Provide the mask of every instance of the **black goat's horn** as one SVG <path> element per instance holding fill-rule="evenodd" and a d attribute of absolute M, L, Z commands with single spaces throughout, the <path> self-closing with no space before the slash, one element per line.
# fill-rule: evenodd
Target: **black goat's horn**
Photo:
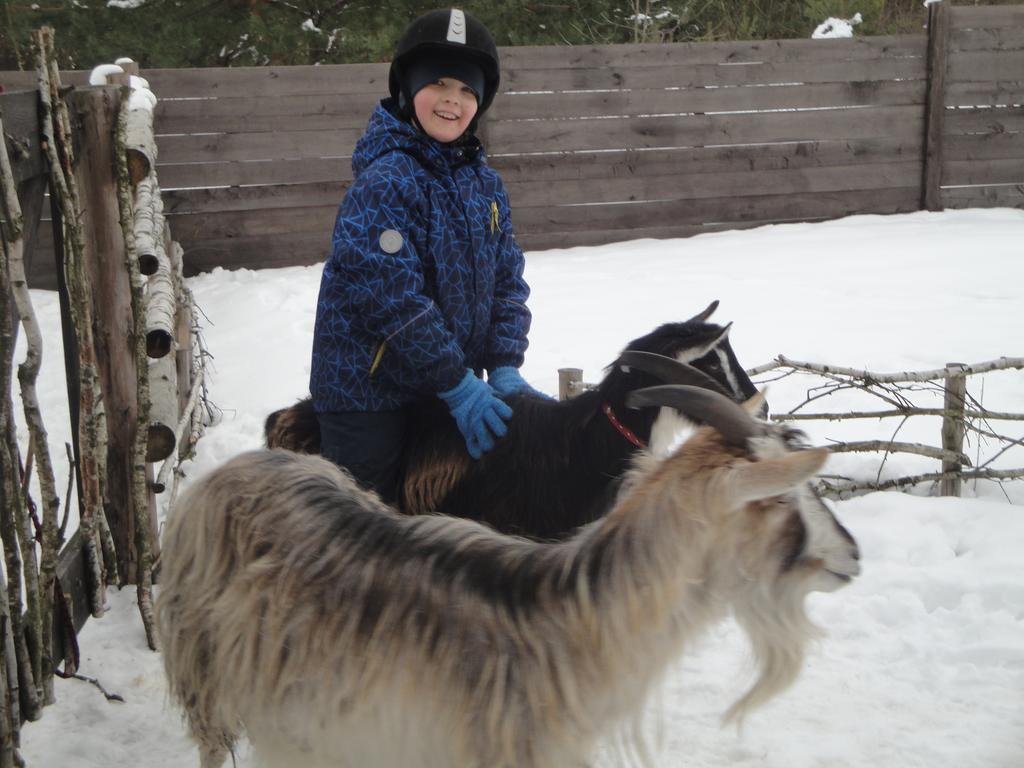
<path fill-rule="evenodd" d="M 729 444 L 746 448 L 748 439 L 764 434 L 763 426 L 750 417 L 737 403 L 718 393 L 703 388 L 684 385 L 662 385 L 633 391 L 627 394 L 626 405 L 632 408 L 651 406 L 672 407 L 682 414 L 710 426 L 720 432 Z"/>
<path fill-rule="evenodd" d="M 708 389 L 729 398 L 729 393 L 714 379 L 699 369 L 670 357 L 654 353 L 632 350 L 625 350 L 615 364 L 643 371 L 657 377 L 668 384 L 689 385 Z"/>
<path fill-rule="evenodd" d="M 717 308 L 719 304 L 719 300 L 715 299 L 704 310 L 686 321 L 688 323 L 705 323 Z"/>

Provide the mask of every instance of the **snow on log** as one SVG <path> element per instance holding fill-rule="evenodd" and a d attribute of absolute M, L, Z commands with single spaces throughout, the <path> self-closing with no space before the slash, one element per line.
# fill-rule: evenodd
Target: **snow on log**
<path fill-rule="evenodd" d="M 171 355 L 166 355 L 157 359 L 150 359 L 148 367 L 150 399 L 150 415 L 145 462 L 150 463 L 162 461 L 173 453 L 176 441 L 175 432 L 179 418 L 178 409 L 177 380 L 175 357 Z"/>
<path fill-rule="evenodd" d="M 157 271 L 149 277 L 147 285 L 146 320 L 146 351 L 149 358 L 161 358 L 168 355 L 172 348 L 175 328 L 176 301 L 175 284 L 170 261 L 164 250 L 160 247 Z"/>
<path fill-rule="evenodd" d="M 134 208 L 134 230 L 136 241 L 136 249 L 140 273 L 147 276 L 155 274 L 158 268 L 158 264 L 165 247 L 164 231 L 165 225 L 161 195 L 155 173 L 151 173 L 138 184 L 135 191 Z"/>
<path fill-rule="evenodd" d="M 155 98 L 149 100 L 143 95 L 148 91 L 135 91 L 129 103 L 129 108 L 126 121 L 125 144 L 129 173 L 133 185 L 137 185 L 149 176 L 156 163 L 157 151 L 153 127 L 153 110 L 151 101 L 155 103 Z M 135 94 L 141 94 L 138 99 Z"/>

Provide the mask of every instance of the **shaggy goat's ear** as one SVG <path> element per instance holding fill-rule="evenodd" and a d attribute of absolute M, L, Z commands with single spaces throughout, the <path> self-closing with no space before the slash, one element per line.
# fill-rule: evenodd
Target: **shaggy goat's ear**
<path fill-rule="evenodd" d="M 735 506 L 781 494 L 790 490 L 813 477 L 826 462 L 829 452 L 827 448 L 812 448 L 791 453 L 781 456 L 735 466 L 729 476 L 730 489 Z"/>

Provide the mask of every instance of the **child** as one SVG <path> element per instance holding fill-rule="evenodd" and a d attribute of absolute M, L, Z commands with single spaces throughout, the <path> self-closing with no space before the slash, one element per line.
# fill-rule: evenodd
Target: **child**
<path fill-rule="evenodd" d="M 321 430 L 322 455 L 349 470 L 363 484 L 388 501 L 395 499 L 408 412 L 421 399 L 435 396 L 444 400 L 464 437 L 469 454 L 477 459 L 505 434 L 512 410 L 501 398 L 533 390 L 520 376 L 531 318 L 525 303 L 530 290 L 523 278 L 524 256 L 513 237 L 507 195 L 498 174 L 488 166 L 474 129 L 497 91 L 500 74 L 496 46 L 483 24 L 460 10 L 431 11 L 411 23 L 398 43 L 389 74 L 390 99 L 381 101 L 353 154 L 354 183 L 341 204 L 334 231 L 332 254 L 325 264 L 318 301 L 311 368 L 311 391 Z"/>

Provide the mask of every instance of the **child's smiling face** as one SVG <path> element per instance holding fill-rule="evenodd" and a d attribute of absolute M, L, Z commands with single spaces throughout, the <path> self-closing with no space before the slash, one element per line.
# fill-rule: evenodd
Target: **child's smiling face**
<path fill-rule="evenodd" d="M 465 132 L 478 111 L 477 97 L 472 89 L 466 84 L 452 77 L 443 77 L 426 85 L 415 94 L 413 101 L 416 117 L 423 130 L 432 138 L 443 143 L 449 143 L 456 140 Z"/>

